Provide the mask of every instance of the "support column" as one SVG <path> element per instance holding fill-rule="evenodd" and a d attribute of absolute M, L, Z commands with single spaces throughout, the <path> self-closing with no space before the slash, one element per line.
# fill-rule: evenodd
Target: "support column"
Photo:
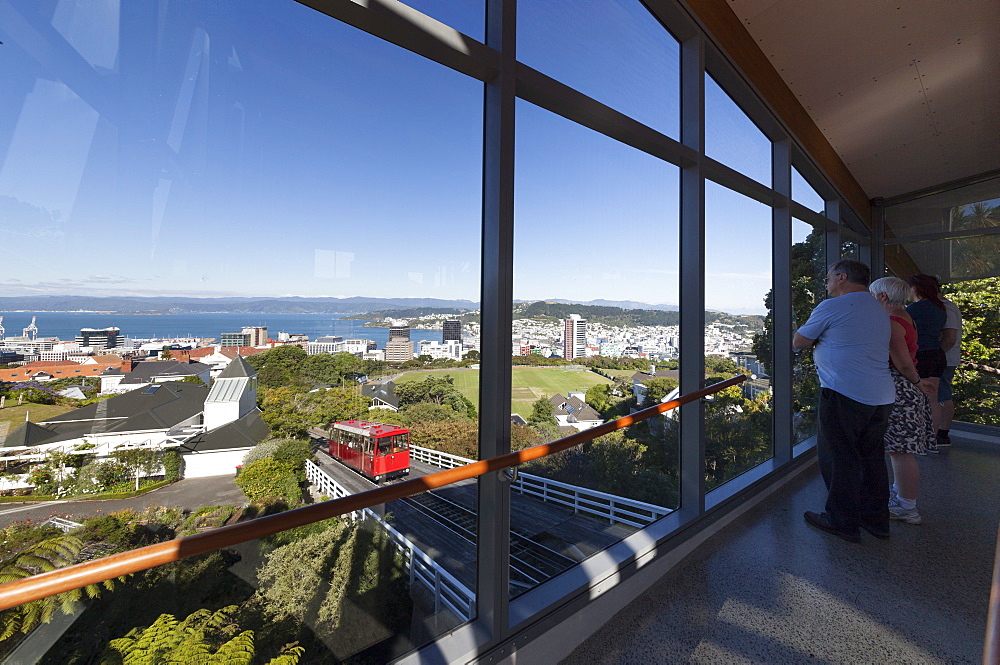
<path fill-rule="evenodd" d="M 681 44 L 681 142 L 698 153 L 697 163 L 681 169 L 680 198 L 680 350 L 679 354 L 680 390 L 683 395 L 700 389 L 704 381 L 705 282 L 704 277 L 705 249 L 705 186 L 701 157 L 704 153 L 704 45 L 701 35 L 696 35 Z M 685 520 L 693 519 L 705 511 L 705 458 L 704 409 L 702 399 L 680 407 L 680 510 Z"/>
<path fill-rule="evenodd" d="M 487 45 L 501 53 L 499 74 L 485 85 L 484 112 L 482 269 L 480 406 L 480 460 L 510 451 L 511 334 L 512 320 L 514 161 L 515 58 L 516 0 L 487 0 Z M 508 631 L 510 510 L 509 484 L 501 483 L 496 472 L 480 477 L 478 485 L 477 624 L 494 644 L 504 639 Z"/>
<path fill-rule="evenodd" d="M 792 412 L 792 330 L 794 325 L 791 294 L 791 266 L 792 222 L 789 207 L 791 196 L 791 141 L 786 138 L 772 143 L 772 176 L 773 188 L 784 198 L 776 201 L 772 208 L 772 254 L 773 258 L 772 275 L 772 309 L 773 325 L 771 382 L 773 403 L 773 449 L 775 461 L 782 463 L 791 460 L 793 443 Z"/>

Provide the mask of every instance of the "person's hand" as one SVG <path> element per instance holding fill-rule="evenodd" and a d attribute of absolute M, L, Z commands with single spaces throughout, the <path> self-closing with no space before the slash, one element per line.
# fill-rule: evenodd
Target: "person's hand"
<path fill-rule="evenodd" d="M 927 378 L 921 378 L 918 384 L 916 384 L 917 388 L 926 395 L 931 396 L 936 393 L 936 389 L 932 381 Z"/>

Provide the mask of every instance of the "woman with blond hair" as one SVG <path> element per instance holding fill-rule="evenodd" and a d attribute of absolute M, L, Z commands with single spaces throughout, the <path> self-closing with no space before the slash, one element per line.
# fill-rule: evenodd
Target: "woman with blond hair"
<path fill-rule="evenodd" d="M 913 320 L 904 307 L 912 292 L 907 283 L 895 277 L 884 277 L 872 283 L 868 289 L 889 314 L 891 322 L 890 357 L 890 370 L 896 390 L 895 401 L 885 436 L 885 449 L 889 453 L 895 481 L 889 497 L 889 518 L 918 525 L 922 520 L 916 506 L 920 474 L 915 455 L 922 454 L 934 441 L 930 404 L 927 393 L 932 387 L 919 374 L 916 367 L 917 333 Z"/>

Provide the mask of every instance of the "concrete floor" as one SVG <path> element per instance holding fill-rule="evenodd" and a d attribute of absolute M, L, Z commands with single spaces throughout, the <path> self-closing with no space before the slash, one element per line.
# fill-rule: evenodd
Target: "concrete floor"
<path fill-rule="evenodd" d="M 678 663 L 722 664 L 759 663 L 980 663 L 1000 511 L 1000 446 L 953 436 L 956 445 L 940 455 L 919 458 L 923 477 L 918 507 L 925 521 L 920 525 L 893 523 L 891 540 L 881 541 L 865 534 L 862 544 L 852 544 L 804 524 L 802 513 L 807 510 L 822 511 L 826 491 L 815 468 L 708 541 L 562 661 L 563 665 Z"/>

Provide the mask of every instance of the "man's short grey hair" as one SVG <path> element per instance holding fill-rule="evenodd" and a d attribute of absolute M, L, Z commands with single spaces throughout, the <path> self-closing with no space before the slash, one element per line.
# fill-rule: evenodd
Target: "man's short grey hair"
<path fill-rule="evenodd" d="M 912 297 L 912 290 L 904 280 L 894 277 L 884 277 L 874 281 L 870 286 L 869 290 L 874 296 L 883 293 L 887 296 L 888 304 L 903 307 Z"/>
<path fill-rule="evenodd" d="M 870 268 L 862 262 L 850 259 L 843 259 L 831 265 L 830 272 L 834 274 L 845 274 L 849 282 L 867 287 L 871 280 Z"/>

